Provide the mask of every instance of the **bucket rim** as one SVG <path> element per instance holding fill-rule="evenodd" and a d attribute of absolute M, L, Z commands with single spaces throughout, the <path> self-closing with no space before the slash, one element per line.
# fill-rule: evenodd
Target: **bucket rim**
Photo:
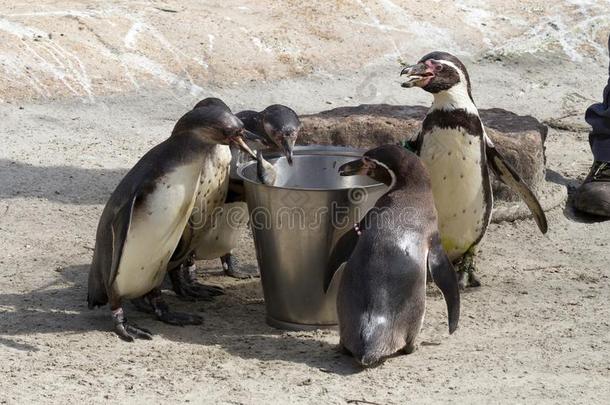
<path fill-rule="evenodd" d="M 344 146 L 324 145 L 312 144 L 314 145 L 303 145 L 295 146 L 293 153 L 294 156 L 304 155 L 325 156 L 345 156 L 357 158 L 362 156 L 368 149 Z M 258 163 L 254 160 L 242 164 L 237 167 L 236 172 L 240 180 L 257 186 L 277 190 L 289 190 L 313 192 L 322 192 L 351 190 L 356 188 L 369 190 L 386 187 L 387 186 L 379 181 L 373 184 L 349 187 L 331 188 L 286 187 L 276 186 L 264 184 L 246 177 L 242 172 L 247 168 Z M 280 151 L 272 151 L 270 152 L 263 152 L 263 158 L 278 158 L 283 156 Z"/>

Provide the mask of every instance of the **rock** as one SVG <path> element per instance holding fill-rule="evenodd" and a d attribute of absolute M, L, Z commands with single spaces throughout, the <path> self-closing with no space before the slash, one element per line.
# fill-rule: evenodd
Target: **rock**
<path fill-rule="evenodd" d="M 341 107 L 315 114 L 300 116 L 303 125 L 299 135 L 299 144 L 314 144 L 337 145 L 367 148 L 371 148 L 382 144 L 395 143 L 415 136 L 422 120 L 428 109 L 421 106 L 409 106 L 409 107 L 380 104 L 381 105 L 362 105 L 355 107 Z"/>
<path fill-rule="evenodd" d="M 397 143 L 415 137 L 428 108 L 421 106 L 401 106 L 380 104 L 337 108 L 315 114 L 300 116 L 303 126 L 299 136 L 299 144 L 317 144 L 336 145 L 369 148 L 384 144 Z M 531 116 L 521 116 L 502 109 L 479 110 L 488 134 L 496 146 L 527 183 L 537 194 L 542 192 L 545 185 L 545 166 L 544 143 L 547 132 L 547 127 Z M 498 181 L 493 178 L 494 199 L 506 201 L 515 201 L 520 198 Z"/>

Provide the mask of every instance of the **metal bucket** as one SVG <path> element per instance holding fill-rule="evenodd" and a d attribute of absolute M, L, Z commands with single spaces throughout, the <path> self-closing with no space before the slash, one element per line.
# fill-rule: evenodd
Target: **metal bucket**
<path fill-rule="evenodd" d="M 342 164 L 361 156 L 364 151 L 358 149 L 327 146 L 307 146 L 295 148 L 294 163 L 291 167 L 284 158 L 272 153 L 264 156 L 279 170 L 275 186 L 269 186 L 259 183 L 256 176 L 256 162 L 250 162 L 238 167 L 237 174 L 243 180 L 260 271 L 267 312 L 267 323 L 277 328 L 293 330 L 305 330 L 332 327 L 337 324 L 336 297 L 338 282 L 337 276 L 326 295 L 323 288 L 325 269 L 332 248 L 338 239 L 369 210 L 386 190 L 386 186 L 364 176 L 341 177 L 337 170 Z"/>

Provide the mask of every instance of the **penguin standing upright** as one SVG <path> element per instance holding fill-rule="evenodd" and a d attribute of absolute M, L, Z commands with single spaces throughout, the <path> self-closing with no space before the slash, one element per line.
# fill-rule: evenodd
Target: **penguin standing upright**
<path fill-rule="evenodd" d="M 415 144 L 416 151 L 425 164 L 431 176 L 433 194 L 439 218 L 439 225 L 442 243 L 450 259 L 456 261 L 462 258 L 459 268 L 461 287 L 481 285 L 474 275 L 475 268 L 473 259 L 477 245 L 484 235 L 491 217 L 493 198 L 488 168 L 492 169 L 498 178 L 520 195 L 531 211 L 542 233 L 547 231 L 546 217 L 536 197 L 511 166 L 507 163 L 486 134 L 472 97 L 469 75 L 463 63 L 453 55 L 443 52 L 433 52 L 423 57 L 417 64 L 403 68 L 401 75 L 408 76 L 402 87 L 420 87 L 434 96 L 433 103 L 423 122 Z"/>
<path fill-rule="evenodd" d="M 180 296 L 192 299 L 208 299 L 222 292 L 217 287 L 205 286 L 197 283 L 195 259 L 212 259 L 220 257 L 225 274 L 237 278 L 246 278 L 258 276 L 257 268 L 241 268 L 232 252 L 249 217 L 243 187 L 243 182 L 237 178 L 236 169 L 238 165 L 251 159 L 251 155 L 243 153 L 239 148 L 232 148 L 231 175 L 223 207 L 217 210 L 213 221 L 209 221 L 195 231 L 188 228 L 170 264 L 170 277 L 174 291 Z M 301 125 L 298 115 L 290 108 L 276 103 L 259 112 L 246 110 L 236 114 L 251 135 L 247 138 L 253 148 L 260 148 L 253 144 L 262 144 L 263 148 L 280 151 L 291 165 L 293 150 Z M 259 153 L 257 159 L 263 171 L 266 184 L 275 180 L 275 172 L 269 163 L 265 161 Z M 199 102 L 195 107 L 214 105 L 230 110 L 223 102 L 215 98 L 209 98 Z"/>
<path fill-rule="evenodd" d="M 203 320 L 197 315 L 170 312 L 158 289 L 166 273 L 168 263 L 183 233 L 195 205 L 199 202 L 202 195 L 224 195 L 229 168 L 230 154 L 228 145 L 235 144 L 254 156 L 242 137 L 247 133 L 239 119 L 225 109 L 213 104 L 193 109 L 178 120 L 171 137 L 153 148 L 140 159 L 121 181 L 111 196 L 104 209 L 98 226 L 92 264 L 89 272 L 88 303 L 90 308 L 110 303 L 115 331 L 124 340 L 131 341 L 135 338 L 151 339 L 151 333 L 147 330 L 128 323 L 122 308 L 122 300 L 143 297 L 159 320 L 176 325 L 200 324 Z M 212 201 L 205 209 L 211 211 L 215 207 Z"/>
<path fill-rule="evenodd" d="M 385 145 L 366 152 L 362 158 L 342 165 L 339 169 L 341 176 L 367 175 L 387 185 L 388 190 L 367 213 L 357 226 L 339 239 L 331 254 L 325 280 L 325 290 L 329 286 L 333 275 L 341 263 L 347 260 L 338 289 L 337 306 L 341 346 L 354 356 L 362 366 L 370 366 L 399 351 L 410 353 L 415 349 L 415 340 L 422 326 L 425 312 L 426 290 L 426 279 L 428 270 L 443 293 L 448 310 L 449 332 L 453 333 L 459 324 L 460 298 L 456 274 L 440 242 L 436 215 L 429 177 L 423 165 L 416 155 L 397 145 Z"/>

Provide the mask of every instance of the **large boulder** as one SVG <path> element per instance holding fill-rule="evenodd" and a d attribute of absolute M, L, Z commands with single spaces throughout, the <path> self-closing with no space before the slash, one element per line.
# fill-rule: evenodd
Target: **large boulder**
<path fill-rule="evenodd" d="M 315 144 L 338 145 L 369 148 L 384 144 L 396 143 L 414 139 L 428 110 L 422 106 L 402 106 L 380 104 L 342 107 L 314 114 L 300 116 L 303 124 L 299 139 L 300 144 Z M 549 186 L 545 179 L 545 163 L 544 144 L 547 133 L 547 127 L 531 116 L 523 116 L 501 109 L 484 109 L 479 111 L 487 133 L 500 151 L 542 201 L 548 199 Z M 494 197 L 496 201 L 514 202 L 520 199 L 503 184 L 493 178 Z M 558 204 L 556 196 L 553 203 L 543 204 L 544 209 L 550 209 Z M 520 215 L 509 215 L 501 219 L 511 219 L 525 215 L 523 211 Z"/>

